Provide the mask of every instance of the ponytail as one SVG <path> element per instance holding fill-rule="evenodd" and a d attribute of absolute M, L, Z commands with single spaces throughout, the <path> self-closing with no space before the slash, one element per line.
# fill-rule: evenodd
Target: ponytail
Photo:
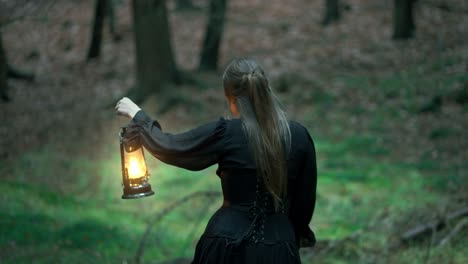
<path fill-rule="evenodd" d="M 227 68 L 223 76 L 226 93 L 235 96 L 236 100 L 236 106 L 240 114 L 244 130 L 246 132 L 256 165 L 257 172 L 258 176 L 262 179 L 265 186 L 273 198 L 275 210 L 279 210 L 283 198 L 287 192 L 287 166 L 286 159 L 291 143 L 291 135 L 288 121 L 285 113 L 281 108 L 278 100 L 272 90 L 262 68 L 254 60 L 239 59 L 233 61 Z"/>

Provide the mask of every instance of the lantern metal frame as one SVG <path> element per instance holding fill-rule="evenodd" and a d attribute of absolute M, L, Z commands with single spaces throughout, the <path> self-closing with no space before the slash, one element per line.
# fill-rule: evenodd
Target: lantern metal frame
<path fill-rule="evenodd" d="M 144 176 L 137 178 L 130 178 L 129 175 L 128 170 L 125 166 L 125 151 L 126 153 L 125 147 L 124 136 L 126 132 L 126 127 L 122 127 L 120 134 L 120 152 L 121 156 L 122 176 L 122 182 L 123 190 L 122 199 L 135 199 L 150 196 L 154 194 L 154 192 L 151 187 L 148 181 L 150 175 L 147 168 Z M 144 153 L 143 146 L 138 147 L 133 151 L 138 151 L 141 147 L 141 152 L 143 156 L 143 160 L 146 162 Z"/>

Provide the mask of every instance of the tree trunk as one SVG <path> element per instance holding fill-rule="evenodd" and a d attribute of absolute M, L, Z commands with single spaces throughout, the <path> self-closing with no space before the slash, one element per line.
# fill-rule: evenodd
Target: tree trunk
<path fill-rule="evenodd" d="M 327 25 L 331 23 L 339 20 L 340 18 L 339 0 L 324 0 L 326 1 L 326 5 L 324 18 L 322 22 L 323 25 Z"/>
<path fill-rule="evenodd" d="M 136 57 L 136 90 L 135 88 L 132 95 L 135 102 L 141 102 L 146 95 L 158 91 L 164 85 L 169 82 L 177 82 L 179 78 L 177 68 L 174 59 L 171 43 L 170 28 L 168 20 L 166 2 L 162 0 L 133 0 L 132 2 Z"/>
<path fill-rule="evenodd" d="M 415 0 L 394 0 L 394 28 L 393 39 L 407 39 L 412 37 L 415 29 L 415 25 L 413 17 L 413 7 Z"/>
<path fill-rule="evenodd" d="M 175 2 L 177 11 L 178 10 L 194 10 L 198 9 L 192 2 L 192 0 L 176 0 Z"/>
<path fill-rule="evenodd" d="M 199 68 L 203 70 L 216 70 L 218 61 L 220 44 L 223 31 L 223 29 L 227 4 L 227 0 L 211 0 L 210 4 L 209 15 L 209 20 L 207 24 L 207 27 L 203 44 L 200 61 Z"/>
<path fill-rule="evenodd" d="M 8 65 L 7 67 L 6 55 L 4 50 L 1 32 L 0 30 L 0 99 L 3 101 L 9 101 L 10 99 L 7 93 L 8 86 L 7 77 Z"/>
<path fill-rule="evenodd" d="M 109 28 L 109 30 L 112 36 L 114 42 L 116 42 L 120 40 L 121 38 L 120 34 L 117 32 L 116 27 L 117 20 L 115 14 L 115 9 L 113 0 L 104 0 L 107 1 L 106 6 L 106 14 L 108 22 Z"/>
<path fill-rule="evenodd" d="M 104 18 L 106 9 L 107 0 L 96 0 L 95 9 L 95 13 L 93 25 L 92 38 L 88 54 L 88 60 L 95 58 L 98 58 L 100 55 L 101 46 L 103 29 Z"/>

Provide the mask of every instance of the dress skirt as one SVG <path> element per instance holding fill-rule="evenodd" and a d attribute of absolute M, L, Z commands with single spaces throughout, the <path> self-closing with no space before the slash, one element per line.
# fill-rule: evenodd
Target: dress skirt
<path fill-rule="evenodd" d="M 210 220 L 204 233 L 201 237 L 197 244 L 192 264 L 257 264 L 261 263 L 270 264 L 301 264 L 300 257 L 294 237 L 294 233 L 290 222 L 288 218 L 285 214 L 277 213 L 256 213 L 253 215 L 244 208 L 226 207 L 222 207 L 213 216 Z"/>

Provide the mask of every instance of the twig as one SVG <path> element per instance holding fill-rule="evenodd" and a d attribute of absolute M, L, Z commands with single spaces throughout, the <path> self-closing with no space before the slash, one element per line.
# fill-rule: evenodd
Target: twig
<path fill-rule="evenodd" d="M 140 241 L 139 246 L 136 252 L 135 257 L 135 263 L 140 264 L 141 258 L 144 252 L 145 243 L 153 225 L 160 221 L 162 218 L 174 209 L 179 206 L 191 199 L 199 196 L 204 197 L 210 197 L 219 196 L 221 192 L 207 191 L 202 191 L 198 192 L 195 192 L 184 197 L 174 202 L 168 206 L 163 209 L 155 215 L 155 217 L 148 222 L 147 227 Z"/>
<path fill-rule="evenodd" d="M 432 226 L 431 234 L 431 238 L 428 242 L 428 243 L 424 260 L 424 263 L 428 263 L 428 262 L 430 258 L 431 249 L 434 242 L 435 235 L 437 232 L 436 226 Z"/>
<path fill-rule="evenodd" d="M 320 254 L 324 254 L 332 250 L 339 249 L 347 242 L 354 241 L 361 235 L 362 231 L 363 230 L 357 230 L 349 235 L 338 240 L 318 240 L 316 244 L 312 250 L 317 253 Z"/>
<path fill-rule="evenodd" d="M 445 227 L 448 222 L 455 220 L 461 217 L 468 216 L 468 207 L 466 207 L 449 214 L 442 220 L 434 221 L 427 224 L 422 224 L 415 227 L 407 231 L 402 235 L 400 236 L 400 240 L 404 243 L 414 240 L 419 240 L 428 235 L 432 234 L 433 230 L 438 231 Z"/>
<path fill-rule="evenodd" d="M 463 227 L 468 224 L 468 218 L 464 218 L 464 219 L 458 222 L 457 224 L 450 232 L 446 237 L 439 242 L 438 246 L 442 246 L 450 242 L 451 239 L 462 230 Z"/>
<path fill-rule="evenodd" d="M 179 250 L 182 251 L 187 248 L 191 238 L 193 238 L 195 233 L 202 222 L 203 218 L 202 215 L 204 215 L 211 205 L 210 203 L 205 203 L 205 204 L 200 211 L 200 212 L 191 230 L 187 235 L 185 240 L 184 243 L 181 243 L 182 248 Z"/>

